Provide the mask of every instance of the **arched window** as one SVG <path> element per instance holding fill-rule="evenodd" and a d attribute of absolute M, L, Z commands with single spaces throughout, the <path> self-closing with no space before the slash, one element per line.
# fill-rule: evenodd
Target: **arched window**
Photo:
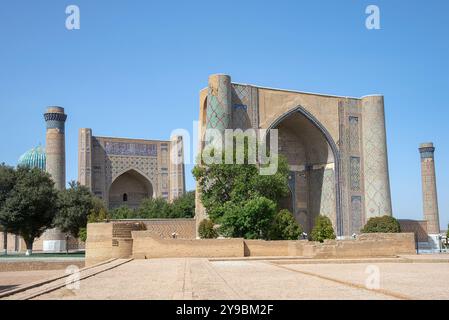
<path fill-rule="evenodd" d="M 128 200 L 128 196 L 125 192 L 125 194 L 123 194 L 123 202 L 127 202 Z"/>

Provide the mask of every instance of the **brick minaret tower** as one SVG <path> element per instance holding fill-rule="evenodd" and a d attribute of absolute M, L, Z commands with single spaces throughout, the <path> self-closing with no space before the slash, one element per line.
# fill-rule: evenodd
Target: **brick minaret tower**
<path fill-rule="evenodd" d="M 46 123 L 46 171 L 50 173 L 55 183 L 55 187 L 59 190 L 65 189 L 66 178 L 65 177 L 66 173 L 65 160 L 65 123 L 67 116 L 64 112 L 64 108 L 60 107 L 49 107 L 44 115 Z"/>
<path fill-rule="evenodd" d="M 64 108 L 55 106 L 53 107 L 48 107 L 44 116 L 46 124 L 46 170 L 51 176 L 55 184 L 55 188 L 59 190 L 65 189 L 66 183 L 65 143 L 65 123 L 67 116 L 64 111 Z M 56 228 L 45 231 L 43 235 L 43 250 L 51 252 L 60 252 L 65 251 L 67 246 L 66 235 Z"/>
<path fill-rule="evenodd" d="M 422 182 L 423 204 L 424 219 L 427 221 L 427 231 L 429 235 L 435 235 L 440 233 L 439 218 L 437 195 L 436 180 L 434 158 L 434 153 L 435 149 L 432 143 L 424 143 L 420 145 L 419 151 L 421 156 L 421 170 Z"/>

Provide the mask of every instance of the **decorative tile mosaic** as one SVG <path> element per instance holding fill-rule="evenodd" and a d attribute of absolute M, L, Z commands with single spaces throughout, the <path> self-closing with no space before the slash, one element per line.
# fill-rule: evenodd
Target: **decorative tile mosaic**
<path fill-rule="evenodd" d="M 117 155 L 140 156 L 144 156 L 157 157 L 157 144 L 128 143 L 118 142 L 106 141 L 105 144 L 105 150 L 107 154 L 112 155 Z"/>

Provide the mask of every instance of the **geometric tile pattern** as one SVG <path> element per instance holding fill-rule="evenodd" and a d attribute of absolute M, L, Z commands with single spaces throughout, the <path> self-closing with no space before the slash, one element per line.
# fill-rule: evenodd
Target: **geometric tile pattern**
<path fill-rule="evenodd" d="M 116 142 L 107 141 L 105 144 L 105 150 L 107 154 L 114 155 L 119 155 L 140 156 L 146 156 L 157 157 L 157 144 L 130 143 Z"/>
<path fill-rule="evenodd" d="M 359 157 L 350 157 L 350 183 L 351 191 L 360 191 L 361 189 L 361 167 L 360 169 L 361 162 Z"/>
<path fill-rule="evenodd" d="M 360 142 L 359 125 L 359 119 L 358 117 L 350 116 L 349 119 L 349 135 L 350 151 L 353 152 L 358 153 L 359 151 Z"/>
<path fill-rule="evenodd" d="M 365 214 L 368 218 L 373 216 L 392 215 L 388 173 L 387 152 L 385 142 L 385 136 L 384 115 L 383 106 L 377 104 L 373 105 L 366 103 L 363 107 L 364 111 L 363 134 L 364 167 L 365 187 L 365 205 L 366 209 Z"/>
<path fill-rule="evenodd" d="M 249 128 L 258 128 L 258 124 L 257 105 L 254 101 L 256 96 L 253 91 L 256 90 L 249 86 L 245 85 L 233 84 L 232 87 L 232 128 L 245 130 Z"/>
<path fill-rule="evenodd" d="M 360 196 L 352 196 L 351 201 L 351 234 L 356 233 L 360 233 L 361 228 L 363 227 L 362 216 L 362 197 Z"/>
<path fill-rule="evenodd" d="M 229 90 L 228 88 L 230 85 L 225 77 L 218 77 L 217 89 L 209 85 L 207 103 L 206 117 L 207 129 L 217 129 L 222 132 L 229 127 L 230 110 L 229 105 L 228 96 L 229 98 Z"/>
<path fill-rule="evenodd" d="M 128 156 L 109 156 L 110 162 L 106 166 L 106 179 L 111 182 L 115 179 L 121 174 L 129 170 L 134 169 L 138 170 L 147 176 L 155 189 L 156 189 L 158 178 L 157 172 L 158 172 L 157 158 L 147 158 Z"/>
<path fill-rule="evenodd" d="M 336 220 L 336 206 L 335 193 L 336 195 L 335 188 L 335 174 L 333 168 L 324 170 L 322 190 L 321 197 L 321 202 L 320 213 L 329 217 L 334 223 Z"/>

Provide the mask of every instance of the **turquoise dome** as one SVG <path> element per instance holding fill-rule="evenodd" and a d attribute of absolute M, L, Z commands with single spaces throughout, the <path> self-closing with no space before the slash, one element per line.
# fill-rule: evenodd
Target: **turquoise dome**
<path fill-rule="evenodd" d="M 32 149 L 28 151 L 20 157 L 18 162 L 18 166 L 27 166 L 31 168 L 38 168 L 44 171 L 46 170 L 46 158 L 45 149 L 40 146 L 37 147 Z"/>

